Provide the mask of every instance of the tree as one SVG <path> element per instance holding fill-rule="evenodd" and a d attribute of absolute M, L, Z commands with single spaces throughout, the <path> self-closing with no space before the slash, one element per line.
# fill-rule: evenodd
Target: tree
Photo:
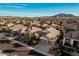
<path fill-rule="evenodd" d="M 54 21 L 50 20 L 49 24 L 50 26 L 53 22 Z"/>
<path fill-rule="evenodd" d="M 62 26 L 64 25 L 64 21 L 63 20 L 59 20 L 59 25 Z"/>
<path fill-rule="evenodd" d="M 13 33 L 13 29 L 8 29 L 9 34 L 10 33 Z"/>
<path fill-rule="evenodd" d="M 1 33 L 3 29 L 0 27 L 0 31 Z"/>
<path fill-rule="evenodd" d="M 38 37 L 37 39 L 35 34 L 30 32 L 26 32 L 25 36 L 28 42 L 26 42 L 30 45 L 35 45 L 39 42 L 39 38 Z"/>

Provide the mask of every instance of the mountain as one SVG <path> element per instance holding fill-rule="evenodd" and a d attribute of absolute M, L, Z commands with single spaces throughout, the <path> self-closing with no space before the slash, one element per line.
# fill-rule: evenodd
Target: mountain
<path fill-rule="evenodd" d="M 67 14 L 61 13 L 53 16 L 56 17 L 75 17 L 75 16 L 71 14 Z"/>
<path fill-rule="evenodd" d="M 54 19 L 79 19 L 79 16 L 76 16 L 72 14 L 67 14 L 62 13 L 52 16 L 43 17 L 43 18 Z"/>

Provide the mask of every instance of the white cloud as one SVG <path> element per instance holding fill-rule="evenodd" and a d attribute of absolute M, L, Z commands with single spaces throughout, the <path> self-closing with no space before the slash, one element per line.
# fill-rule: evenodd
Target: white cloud
<path fill-rule="evenodd" d="M 17 6 L 13 5 L 15 6 L 9 6 L 7 7 L 18 8 L 25 8 L 22 6 Z"/>
<path fill-rule="evenodd" d="M 3 3 L 5 4 L 0 4 L 0 7 L 4 7 L 3 8 L 5 7 L 14 8 L 24 8 L 28 6 L 28 4 L 26 3 Z"/>

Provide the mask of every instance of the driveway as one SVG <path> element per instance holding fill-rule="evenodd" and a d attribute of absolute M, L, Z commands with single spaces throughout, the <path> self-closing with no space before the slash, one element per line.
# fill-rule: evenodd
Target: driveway
<path fill-rule="evenodd" d="M 33 48 L 40 51 L 41 51 L 41 52 L 46 54 L 49 55 L 51 54 L 48 53 L 49 49 L 50 47 L 51 49 L 51 45 L 43 43 L 40 43 Z"/>

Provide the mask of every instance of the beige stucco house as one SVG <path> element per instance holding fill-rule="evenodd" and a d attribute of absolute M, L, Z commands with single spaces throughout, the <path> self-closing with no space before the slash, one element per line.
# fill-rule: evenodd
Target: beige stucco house
<path fill-rule="evenodd" d="M 46 43 L 50 44 L 54 44 L 55 43 L 57 39 L 60 34 L 60 31 L 59 31 L 52 27 L 50 27 L 42 32 L 46 33 L 47 34 L 42 34 L 40 38 L 42 40 L 40 41 Z"/>

